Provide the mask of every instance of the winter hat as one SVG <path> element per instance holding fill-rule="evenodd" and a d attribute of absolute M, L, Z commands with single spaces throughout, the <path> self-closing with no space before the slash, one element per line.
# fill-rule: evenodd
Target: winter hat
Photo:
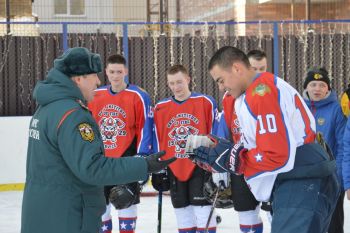
<path fill-rule="evenodd" d="M 101 60 L 100 55 L 91 52 L 87 49 L 82 47 L 74 47 L 76 48 L 71 48 L 64 52 L 61 56 L 54 60 L 54 68 L 60 71 L 69 77 L 85 75 L 89 74 L 98 73 L 102 71 L 102 64 Z"/>
<path fill-rule="evenodd" d="M 331 89 L 330 84 L 330 79 L 328 75 L 328 71 L 324 68 L 315 68 L 313 69 L 308 71 L 307 76 L 305 79 L 303 87 L 305 90 L 307 86 L 311 81 L 322 81 L 326 83 L 328 87 L 328 91 L 329 90 Z"/>

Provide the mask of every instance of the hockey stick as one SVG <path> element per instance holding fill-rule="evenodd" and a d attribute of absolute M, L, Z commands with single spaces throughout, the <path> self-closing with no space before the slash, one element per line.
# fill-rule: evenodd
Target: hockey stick
<path fill-rule="evenodd" d="M 218 197 L 219 191 L 221 187 L 221 185 L 220 183 L 220 187 L 217 188 L 215 195 L 214 200 L 212 204 L 210 212 L 208 218 L 205 229 L 205 233 L 209 233 L 209 225 L 213 214 L 215 209 L 216 202 Z"/>
<path fill-rule="evenodd" d="M 161 228 L 162 212 L 162 191 L 160 188 L 158 195 L 158 218 L 157 233 L 161 233 Z"/>

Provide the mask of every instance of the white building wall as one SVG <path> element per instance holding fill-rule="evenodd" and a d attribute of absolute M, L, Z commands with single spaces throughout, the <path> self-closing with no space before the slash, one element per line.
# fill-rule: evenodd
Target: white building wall
<path fill-rule="evenodd" d="M 85 0 L 85 15 L 73 16 L 69 16 L 55 15 L 54 10 L 54 0 L 35 0 L 33 4 L 33 13 L 38 15 L 39 22 L 113 22 L 115 18 L 114 12 L 115 4 L 115 0 Z M 69 25 L 68 32 L 81 33 L 96 33 L 99 29 L 101 33 L 115 31 L 117 27 L 113 26 L 106 26 L 95 24 L 97 25 Z M 40 32 L 45 33 L 62 33 L 62 25 L 45 25 L 39 24 Z"/>

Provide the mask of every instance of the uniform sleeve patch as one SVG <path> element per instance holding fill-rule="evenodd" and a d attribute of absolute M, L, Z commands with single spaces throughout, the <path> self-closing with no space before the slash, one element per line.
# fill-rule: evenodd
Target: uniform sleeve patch
<path fill-rule="evenodd" d="M 256 95 L 256 94 L 262 97 L 263 96 L 266 94 L 271 93 L 271 91 L 270 87 L 264 84 L 260 84 L 253 90 L 252 95 L 252 96 Z"/>
<path fill-rule="evenodd" d="M 83 140 L 91 142 L 93 141 L 95 137 L 94 134 L 93 130 L 90 124 L 86 123 L 81 123 L 80 125 L 79 123 L 78 129 Z"/>

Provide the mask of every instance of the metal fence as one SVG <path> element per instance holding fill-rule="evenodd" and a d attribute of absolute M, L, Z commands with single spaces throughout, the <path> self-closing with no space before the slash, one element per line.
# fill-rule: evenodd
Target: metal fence
<path fill-rule="evenodd" d="M 154 102 L 171 95 L 170 91 L 167 87 L 165 71 L 172 64 L 181 63 L 188 67 L 192 78 L 191 88 L 195 91 L 211 95 L 220 103 L 220 94 L 215 84 L 210 78 L 207 67 L 208 62 L 213 53 L 219 48 L 225 45 L 235 46 L 246 52 L 252 49 L 262 49 L 266 51 L 268 58 L 268 70 L 275 73 L 302 92 L 303 80 L 308 69 L 316 65 L 324 66 L 329 72 L 332 79 L 333 88 L 340 94 L 349 82 L 350 78 L 350 20 L 329 20 L 323 21 L 244 22 L 240 23 L 234 22 L 221 23 L 215 22 L 196 22 L 157 24 L 136 22 L 132 23 L 40 23 L 33 30 L 33 23 L 12 23 L 13 29 L 12 34 L 0 36 L 0 116 L 9 116 L 31 115 L 35 109 L 35 103 L 32 98 L 33 89 L 37 81 L 45 79 L 46 74 L 53 64 L 53 60 L 69 47 L 82 46 L 100 54 L 104 63 L 109 54 L 120 53 L 127 57 L 129 70 L 129 81 L 142 87 L 150 94 Z M 106 74 L 100 74 L 102 83 L 106 83 Z M 1 26 L 6 26 L 4 22 Z"/>

